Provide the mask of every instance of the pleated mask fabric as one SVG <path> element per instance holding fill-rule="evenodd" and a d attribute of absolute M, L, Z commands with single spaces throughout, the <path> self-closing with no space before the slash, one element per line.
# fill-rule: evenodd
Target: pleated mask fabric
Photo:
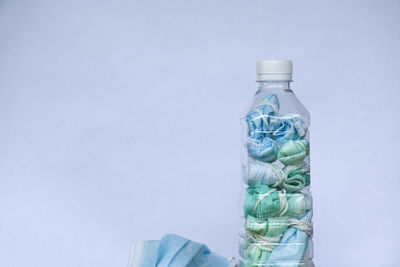
<path fill-rule="evenodd" d="M 283 145 L 279 150 L 278 155 L 278 160 L 284 164 L 285 165 L 295 165 L 301 163 L 304 159 L 309 153 L 309 144 L 307 140 L 303 139 L 301 140 L 295 140 L 297 141 L 290 140 Z"/>
<path fill-rule="evenodd" d="M 255 186 L 251 186 L 247 188 L 244 208 L 245 210 L 245 216 L 250 215 L 259 219 L 267 219 L 271 217 L 281 217 L 285 216 L 289 217 L 298 218 L 306 213 L 307 210 L 311 209 L 312 203 L 310 197 L 305 194 L 301 193 L 286 194 L 286 190 L 279 191 L 266 185 L 257 185 Z"/>
<path fill-rule="evenodd" d="M 161 241 L 138 241 L 133 243 L 128 267 L 223 267 L 234 266 L 235 264 L 233 260 L 229 260 L 211 252 L 207 246 L 203 244 L 195 242 L 180 236 L 172 234 L 168 234 L 163 237 Z"/>
<path fill-rule="evenodd" d="M 287 229 L 282 238 L 280 242 L 280 245 L 273 250 L 272 251 L 268 258 L 266 266 L 271 267 L 276 266 L 277 262 L 280 267 L 298 267 L 302 261 L 308 246 L 308 240 L 312 233 L 311 231 L 312 227 L 310 224 L 312 216 L 312 212 L 310 209 L 301 219 L 300 217 L 300 222 L 304 223 L 301 229 L 294 227 Z"/>
<path fill-rule="evenodd" d="M 245 173 L 245 177 L 247 177 L 247 184 L 250 186 L 264 184 L 274 188 L 285 189 L 289 193 L 300 192 L 305 186 L 309 185 L 310 179 L 309 174 L 309 167 L 308 170 L 303 167 L 303 164 L 292 165 L 286 166 L 283 170 L 274 164 L 265 163 L 257 161 L 253 161 L 248 163 L 247 169 L 247 173 Z"/>

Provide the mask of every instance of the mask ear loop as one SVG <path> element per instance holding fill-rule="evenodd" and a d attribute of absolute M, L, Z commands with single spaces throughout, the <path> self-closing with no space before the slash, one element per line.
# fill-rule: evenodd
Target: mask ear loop
<path fill-rule="evenodd" d="M 305 232 L 310 236 L 314 235 L 313 234 L 313 228 L 311 224 L 309 222 L 295 219 L 290 219 L 289 221 L 289 225 Z"/>
<path fill-rule="evenodd" d="M 306 183 L 305 178 L 299 175 L 296 175 L 296 174 L 289 178 L 289 174 L 293 171 L 299 170 L 303 170 L 303 172 L 309 172 L 309 168 L 303 166 L 304 164 L 299 168 L 293 165 L 290 165 L 286 166 L 285 170 L 283 171 L 284 175 L 281 180 L 274 185 L 274 187 L 279 186 L 284 187 L 289 185 L 286 184 L 286 181 L 292 178 L 296 178 L 301 180 L 304 185 L 305 186 L 302 186 L 298 185 L 298 188 L 297 186 L 296 191 L 299 191 L 306 186 Z"/>
<path fill-rule="evenodd" d="M 246 234 L 246 238 L 250 240 L 255 243 L 256 243 L 256 245 L 260 250 L 267 251 L 272 251 L 278 246 L 279 246 L 281 238 L 282 238 L 283 234 L 281 234 L 275 237 L 268 237 L 257 234 L 252 234 L 251 232 L 247 232 Z"/>
<path fill-rule="evenodd" d="M 280 236 L 272 237 L 267 237 L 257 234 L 252 234 L 251 232 L 247 232 L 245 237 L 255 243 L 257 247 L 261 250 L 267 251 L 271 251 L 278 246 L 283 235 L 283 234 L 278 235 Z M 313 228 L 311 224 L 309 222 L 296 219 L 289 219 L 288 227 L 289 226 L 296 228 L 305 232 L 311 237 L 313 234 Z M 246 258 L 248 254 L 249 253 L 246 253 Z"/>
<path fill-rule="evenodd" d="M 269 123 L 265 116 L 260 110 L 256 109 L 253 111 L 255 111 L 260 115 L 256 118 L 258 119 L 261 118 L 266 125 L 268 126 L 266 127 L 269 127 Z"/>
<path fill-rule="evenodd" d="M 286 195 L 286 191 L 284 188 L 282 191 L 278 191 L 280 200 L 280 209 L 278 213 L 278 216 L 283 216 L 288 210 L 288 204 Z M 259 205 L 263 200 L 264 198 L 268 196 L 272 193 L 278 190 L 274 189 L 271 189 L 271 190 L 264 194 L 259 196 L 259 198 L 255 205 L 253 209 L 255 215 L 256 213 L 257 215 L 257 209 Z"/>
<path fill-rule="evenodd" d="M 282 236 L 282 234 L 276 237 L 267 237 L 260 235 L 256 234 L 252 234 L 248 232 L 247 234 L 246 232 L 246 238 L 250 240 L 255 243 L 256 243 L 256 246 L 261 250 L 267 251 L 271 251 L 276 247 L 278 246 Z M 248 253 L 247 252 L 245 256 L 247 257 Z"/>
<path fill-rule="evenodd" d="M 261 118 L 263 121 L 267 126 L 269 129 L 269 123 L 266 117 L 268 117 L 271 115 L 266 115 L 258 109 L 260 106 L 264 106 L 265 105 L 271 106 L 275 113 L 278 113 L 279 110 L 276 104 L 272 102 L 267 100 L 263 100 L 255 107 L 253 111 L 254 111 L 258 112 L 259 116 L 258 118 L 262 117 Z"/>
<path fill-rule="evenodd" d="M 295 166 L 289 165 L 285 171 L 284 172 L 283 170 L 283 175 L 281 175 L 282 172 L 279 172 L 276 166 L 272 166 L 272 164 L 270 164 L 273 171 L 278 178 L 278 181 L 271 187 L 276 187 L 280 186 L 283 182 L 287 180 L 290 173 L 291 172 L 297 169 Z"/>
<path fill-rule="evenodd" d="M 280 202 L 280 207 L 279 216 L 283 216 L 288 210 L 289 206 L 287 201 L 286 190 L 284 189 L 283 188 L 282 192 L 278 191 L 279 192 Z"/>
<path fill-rule="evenodd" d="M 262 250 L 269 251 L 274 251 L 272 250 L 280 244 L 278 242 L 272 243 L 261 243 L 263 244 L 257 243 L 257 247 Z M 263 247 L 265 246 L 274 246 L 272 247 Z M 272 245 L 269 245 L 270 244 Z"/>
<path fill-rule="evenodd" d="M 257 209 L 258 205 L 262 202 L 263 199 L 272 193 L 278 190 L 274 189 L 271 189 L 271 190 L 264 194 L 259 196 L 259 198 L 255 205 L 253 209 L 255 215 L 256 213 L 257 215 Z"/>
<path fill-rule="evenodd" d="M 271 186 L 273 187 L 277 187 L 287 178 L 288 174 L 278 170 L 281 170 L 276 166 L 274 166 L 271 164 L 270 163 L 272 171 L 274 172 L 278 179 L 278 181 L 273 185 Z M 281 174 L 283 173 L 283 175 Z"/>

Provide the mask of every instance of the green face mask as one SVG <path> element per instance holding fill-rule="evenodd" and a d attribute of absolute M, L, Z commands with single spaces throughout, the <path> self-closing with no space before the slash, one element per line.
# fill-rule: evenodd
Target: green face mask
<path fill-rule="evenodd" d="M 288 208 L 284 215 L 285 216 L 293 218 L 298 218 L 304 215 L 307 211 L 311 209 L 312 205 L 312 202 L 309 196 L 302 193 L 295 193 L 293 194 L 288 194 L 287 197 Z"/>
<path fill-rule="evenodd" d="M 278 191 L 265 185 L 259 185 L 253 186 L 247 188 L 245 203 L 244 207 L 246 216 L 250 215 L 259 219 L 264 220 L 271 217 L 288 217 L 297 218 L 305 214 L 305 212 L 311 208 L 311 199 L 307 195 L 300 193 L 286 194 L 286 190 Z"/>
<path fill-rule="evenodd" d="M 301 140 L 295 140 L 297 141 L 290 140 L 287 142 L 279 149 L 278 154 L 278 160 L 284 164 L 285 165 L 295 165 L 301 163 L 304 159 L 309 153 L 309 144 L 307 140 L 303 139 Z"/>
<path fill-rule="evenodd" d="M 250 245 L 246 251 L 246 267 L 257 267 L 264 266 L 259 264 L 265 264 L 272 251 L 275 246 L 257 243 L 252 243 L 254 244 L 250 244 Z"/>
<path fill-rule="evenodd" d="M 258 185 L 252 186 L 247 188 L 245 203 L 245 216 L 250 215 L 255 217 L 259 219 L 265 219 L 276 216 L 279 212 L 281 207 L 279 194 L 277 190 L 271 188 L 266 185 Z"/>
<path fill-rule="evenodd" d="M 246 240 L 248 241 L 245 252 L 247 263 L 250 266 L 259 266 L 259 264 L 266 261 L 270 254 L 273 249 L 278 246 L 281 238 L 283 234 L 287 228 L 289 224 L 289 219 L 276 217 L 265 220 L 259 220 L 256 218 L 251 216 L 247 216 L 246 223 Z"/>
<path fill-rule="evenodd" d="M 246 266 L 252 266 L 256 267 L 265 266 L 275 266 L 276 261 L 283 263 L 290 261 L 290 263 L 299 261 L 303 256 L 307 246 L 308 236 L 312 236 L 312 226 L 310 223 L 312 214 L 310 210 L 306 212 L 306 214 L 299 219 L 294 219 L 286 217 L 280 218 L 269 218 L 268 220 L 262 221 L 250 216 L 247 216 L 246 231 L 246 242 L 244 248 L 244 253 L 246 260 Z M 286 265 L 282 264 L 282 266 L 298 266 L 298 264 L 291 265 L 293 264 Z"/>
<path fill-rule="evenodd" d="M 310 185 L 310 174 L 309 176 L 310 171 L 310 167 L 307 163 L 303 162 L 295 165 L 290 165 L 283 168 L 283 172 L 287 175 L 288 179 L 300 179 L 304 181 L 306 186 Z"/>
<path fill-rule="evenodd" d="M 268 237 L 275 237 L 281 235 L 287 228 L 289 223 L 289 219 L 287 218 L 276 217 L 267 219 L 268 220 L 259 220 L 249 215 L 246 220 L 246 230 L 254 234 L 260 235 Z"/>

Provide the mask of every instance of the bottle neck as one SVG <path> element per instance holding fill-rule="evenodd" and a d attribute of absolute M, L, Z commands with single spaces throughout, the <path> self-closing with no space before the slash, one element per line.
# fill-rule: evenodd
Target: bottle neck
<path fill-rule="evenodd" d="M 288 92 L 292 92 L 292 91 L 290 87 L 290 82 L 292 81 L 257 81 L 258 87 L 258 89 L 257 93 L 268 92 L 283 92 L 281 91 Z"/>

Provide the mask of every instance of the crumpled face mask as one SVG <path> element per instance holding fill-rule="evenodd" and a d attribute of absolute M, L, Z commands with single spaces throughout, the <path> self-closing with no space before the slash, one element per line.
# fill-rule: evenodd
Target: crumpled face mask
<path fill-rule="evenodd" d="M 289 179 L 294 178 L 300 179 L 304 180 L 306 186 L 310 185 L 310 167 L 307 163 L 303 162 L 295 165 L 289 165 L 284 168 L 283 167 L 283 172 L 287 174 Z"/>
<path fill-rule="evenodd" d="M 279 102 L 276 94 L 270 94 L 265 97 L 253 110 L 249 112 L 245 119 L 248 125 L 248 150 L 250 157 L 265 162 L 272 162 L 277 160 L 278 147 L 276 143 L 273 139 L 269 138 L 271 131 L 272 133 L 271 127 L 270 116 L 277 116 L 279 111 Z"/>
<path fill-rule="evenodd" d="M 249 266 L 286 266 L 297 266 L 305 255 L 308 243 L 308 236 L 312 236 L 311 211 L 309 211 L 300 219 L 293 219 L 285 217 L 281 218 L 269 218 L 268 220 L 262 221 L 250 216 L 247 216 L 246 229 L 247 230 L 246 237 L 247 242 L 245 246 L 245 251 L 244 255 Z M 282 257 L 287 254 L 286 258 Z"/>
<path fill-rule="evenodd" d="M 287 229 L 282 238 L 279 246 L 273 249 L 268 258 L 266 266 L 271 267 L 275 266 L 286 267 L 295 267 L 299 266 L 305 256 L 305 252 L 307 251 L 308 241 L 309 237 L 312 236 L 312 227 L 311 223 L 312 215 L 312 211 L 310 210 L 301 218 L 296 226 Z M 308 259 L 303 260 L 307 261 Z"/>
<path fill-rule="evenodd" d="M 301 139 L 305 136 L 307 132 L 307 128 L 305 124 L 300 115 L 296 114 L 288 114 L 281 117 L 277 117 L 276 120 L 279 126 L 272 134 L 273 137 L 279 146 L 281 146 L 285 143 L 290 140 L 297 140 Z M 270 119 L 273 120 L 275 119 Z"/>
<path fill-rule="evenodd" d="M 279 111 L 279 103 L 278 98 L 276 94 L 270 94 L 265 97 L 257 106 L 253 108 L 253 110 L 249 112 L 245 119 L 248 125 L 248 131 L 249 129 L 248 135 L 255 139 L 259 139 L 268 136 L 269 132 L 271 131 L 270 126 L 269 116 L 277 116 Z"/>
<path fill-rule="evenodd" d="M 304 159 L 309 153 L 309 144 L 307 140 L 303 139 L 301 140 L 295 140 L 297 141 L 290 140 L 283 145 L 279 150 L 278 155 L 278 160 L 284 164 L 285 165 L 295 165 L 301 163 Z"/>
<path fill-rule="evenodd" d="M 281 168 L 273 164 L 258 162 L 259 161 L 248 162 L 247 171 L 247 184 L 250 186 L 261 184 L 265 184 L 271 187 L 276 187 L 280 184 L 280 180 L 284 179 L 285 175 Z"/>
<path fill-rule="evenodd" d="M 273 162 L 277 160 L 278 151 L 278 147 L 275 141 L 270 138 L 266 137 L 262 139 L 249 138 L 247 143 L 249 156 L 253 158 L 254 159 L 259 160 L 263 162 Z"/>
<path fill-rule="evenodd" d="M 235 266 L 235 261 L 226 259 L 211 252 L 206 245 L 198 243 L 176 235 L 168 234 L 163 237 L 161 241 L 142 241 L 134 242 L 132 248 L 130 259 L 128 267 L 220 267 Z"/>
<path fill-rule="evenodd" d="M 268 243 L 251 243 L 253 244 L 249 244 L 245 251 L 246 267 L 257 267 L 263 266 L 265 265 L 261 263 L 265 263 L 270 255 L 272 251 L 274 247 L 275 246 Z"/>
<path fill-rule="evenodd" d="M 254 186 L 247 187 L 244 208 L 245 212 L 245 216 L 250 215 L 259 219 L 263 220 L 271 217 L 282 216 L 297 218 L 304 215 L 307 210 L 311 209 L 312 203 L 310 197 L 302 193 L 286 194 L 286 190 L 278 191 L 265 185 L 258 185 Z"/>
<path fill-rule="evenodd" d="M 309 176 L 303 166 L 303 164 L 292 165 L 286 166 L 283 170 L 274 164 L 264 163 L 256 161 L 253 161 L 248 163 L 247 170 L 247 182 L 249 186 L 264 184 L 274 188 L 285 189 L 289 193 L 300 192 L 305 186 L 309 185 Z M 309 173 L 309 167 L 308 170 Z"/>
<path fill-rule="evenodd" d="M 253 234 L 255 234 L 267 237 L 275 237 L 281 235 L 287 228 L 289 224 L 289 219 L 285 217 L 277 217 L 269 218 L 266 220 L 258 220 L 258 219 L 250 215 L 246 217 L 246 230 L 252 233 Z"/>
<path fill-rule="evenodd" d="M 299 114 L 288 114 L 283 116 L 279 116 L 279 102 L 276 94 L 269 94 L 256 106 L 249 112 L 245 118 L 248 126 L 248 138 L 247 145 L 249 156 L 254 159 L 264 162 L 272 163 L 277 159 L 279 147 L 283 146 L 290 141 L 298 140 L 304 138 L 307 132 L 307 127 Z"/>

